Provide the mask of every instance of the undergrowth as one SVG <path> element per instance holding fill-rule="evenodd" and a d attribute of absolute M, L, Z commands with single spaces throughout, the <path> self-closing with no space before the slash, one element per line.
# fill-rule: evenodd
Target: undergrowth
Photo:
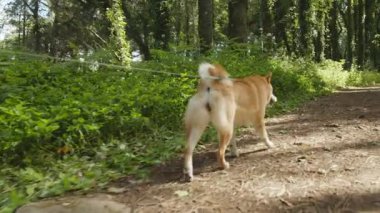
<path fill-rule="evenodd" d="M 234 48 L 212 53 L 208 58 L 191 57 L 160 51 L 154 51 L 154 60 L 132 64 L 131 70 L 117 70 L 98 66 L 95 62 L 91 65 L 72 63 L 56 63 L 18 56 L 8 55 L 0 55 L 0 61 L 7 64 L 0 67 L 0 156 L 0 212 L 9 212 L 26 202 L 75 190 L 86 190 L 96 187 L 104 187 L 110 181 L 126 175 L 134 175 L 140 178 L 148 178 L 150 166 L 166 161 L 181 152 L 184 144 L 182 129 L 182 115 L 189 97 L 194 93 L 197 80 L 185 76 L 190 75 L 197 75 L 197 66 L 202 61 L 217 62 L 225 66 L 233 78 L 272 71 L 274 91 L 279 100 L 268 112 L 269 116 L 283 113 L 293 109 L 308 100 L 328 93 L 339 87 L 371 85 L 380 82 L 380 73 L 357 71 L 343 71 L 339 62 L 327 61 L 317 64 L 301 59 L 273 58 L 263 56 L 252 50 Z M 155 74 L 132 69 L 136 67 L 178 73 L 184 76 L 179 78 L 162 74 Z M 212 132 L 205 135 L 203 139 L 213 138 Z"/>

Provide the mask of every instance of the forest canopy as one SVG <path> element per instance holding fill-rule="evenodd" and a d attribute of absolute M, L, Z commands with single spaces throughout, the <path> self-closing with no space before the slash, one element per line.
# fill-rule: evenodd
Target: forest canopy
<path fill-rule="evenodd" d="M 7 35 L 0 43 L 0 212 L 14 212 L 15 208 L 27 202 L 62 194 L 68 191 L 98 188 L 104 189 L 110 182 L 122 177 L 128 179 L 149 179 L 151 166 L 166 162 L 182 153 L 184 145 L 183 114 L 188 100 L 195 92 L 198 79 L 196 70 L 199 64 L 204 61 L 222 64 L 233 78 L 272 72 L 272 86 L 279 101 L 267 109 L 267 116 L 275 116 L 295 109 L 307 101 L 347 86 L 366 86 L 380 83 L 380 0 L 162 0 L 0 0 L 4 7 L 0 13 L 0 37 Z M 201 144 L 217 141 L 216 131 L 209 127 L 201 140 Z"/>
<path fill-rule="evenodd" d="M 15 28 L 11 36 L 2 42 L 2 47 L 17 48 L 60 57 L 64 56 L 77 57 L 80 53 L 97 51 L 105 48 L 111 51 L 117 42 L 112 34 L 123 37 L 131 46 L 130 50 L 140 53 L 146 61 L 152 59 L 152 50 L 156 49 L 186 53 L 191 55 L 215 51 L 220 47 L 235 43 L 256 44 L 263 52 L 278 55 L 309 58 L 317 62 L 327 59 L 336 61 L 345 60 L 344 68 L 349 69 L 354 65 L 360 68 L 366 67 L 380 69 L 380 10 L 379 1 L 366 0 L 318 0 L 314 1 L 308 0 L 229 0 L 137 0 L 133 1 L 88 0 L 10 0 L 5 8 L 6 18 L 2 20 L 2 24 L 11 25 Z M 110 8 L 117 3 L 120 8 L 119 19 L 110 17 Z M 126 25 L 118 25 L 117 29 L 125 34 L 121 34 L 111 28 L 118 21 L 124 21 Z"/>

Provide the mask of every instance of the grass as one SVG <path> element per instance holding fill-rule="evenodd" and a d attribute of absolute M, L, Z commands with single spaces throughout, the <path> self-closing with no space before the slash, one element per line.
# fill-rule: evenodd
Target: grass
<path fill-rule="evenodd" d="M 77 190 L 84 191 L 94 188 L 103 188 L 112 180 L 129 174 L 142 179 L 149 178 L 149 170 L 150 166 L 163 162 L 177 155 L 183 149 L 182 115 L 188 99 L 195 92 L 196 79 L 180 78 L 135 71 L 128 72 L 68 63 L 54 63 L 26 58 L 14 58 L 8 55 L 0 55 L 0 62 L 7 65 L 0 67 L 0 152 L 2 156 L 0 174 L 0 212 L 11 212 L 19 205 L 46 197 L 61 195 L 68 191 Z M 272 58 L 244 49 L 235 49 L 216 52 L 206 58 L 192 58 L 161 51 L 154 51 L 155 60 L 135 64 L 131 66 L 177 73 L 184 75 L 195 75 L 198 64 L 203 61 L 220 62 L 235 77 L 266 73 L 272 70 L 274 91 L 279 100 L 268 112 L 270 117 L 290 111 L 307 101 L 319 96 L 328 94 L 335 89 L 350 86 L 364 86 L 380 83 L 380 73 L 365 71 L 344 71 L 340 62 L 327 61 L 318 64 L 302 59 Z M 204 135 L 203 140 L 214 140 L 216 134 L 211 131 Z"/>

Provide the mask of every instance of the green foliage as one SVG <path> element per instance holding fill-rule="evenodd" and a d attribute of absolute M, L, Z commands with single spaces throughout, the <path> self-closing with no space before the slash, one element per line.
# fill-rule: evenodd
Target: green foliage
<path fill-rule="evenodd" d="M 314 97 L 326 94 L 336 88 L 351 85 L 368 85 L 380 82 L 379 74 L 368 72 L 347 72 L 342 70 L 341 63 L 330 61 L 318 64 L 302 59 L 276 58 L 268 58 L 255 46 L 238 45 L 232 47 L 214 51 L 208 58 L 187 57 L 158 50 L 152 52 L 154 61 L 132 64 L 128 72 L 115 70 L 96 65 L 92 66 L 72 63 L 55 63 L 19 58 L 7 55 L 0 55 L 0 61 L 5 61 L 9 65 L 0 67 L 0 153 L 2 157 L 0 161 L 0 211 L 9 212 L 17 206 L 28 201 L 49 196 L 58 195 L 71 190 L 85 190 L 95 187 L 103 187 L 108 182 L 118 177 L 132 174 L 142 178 L 149 178 L 148 167 L 164 161 L 178 154 L 183 147 L 182 116 L 188 99 L 195 91 L 197 80 L 186 77 L 188 75 L 197 75 L 197 66 L 202 61 L 218 62 L 225 66 L 232 77 L 236 77 L 273 72 L 273 80 L 274 91 L 279 100 L 269 111 L 269 116 L 292 110 L 301 103 Z M 134 68 L 140 68 L 177 73 L 184 76 L 180 78 L 168 75 L 145 72 Z M 216 139 L 214 130 L 211 128 L 203 138 L 203 142 Z M 102 52 L 93 55 L 93 61 L 99 61 L 106 54 Z"/>
<path fill-rule="evenodd" d="M 123 11 L 121 5 L 121 0 L 113 0 L 112 3 L 112 7 L 108 9 L 106 14 L 108 19 L 111 23 L 111 43 L 114 43 L 115 48 L 118 49 L 117 53 L 117 57 L 119 58 L 123 65 L 129 66 L 131 61 L 130 49 L 129 44 L 127 40 L 125 29 L 127 23 L 126 23 Z"/>

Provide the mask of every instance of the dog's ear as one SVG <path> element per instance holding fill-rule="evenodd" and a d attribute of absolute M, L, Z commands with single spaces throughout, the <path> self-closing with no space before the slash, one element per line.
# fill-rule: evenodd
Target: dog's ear
<path fill-rule="evenodd" d="M 273 72 L 269 72 L 266 76 L 267 82 L 270 83 L 271 83 L 272 73 Z"/>

